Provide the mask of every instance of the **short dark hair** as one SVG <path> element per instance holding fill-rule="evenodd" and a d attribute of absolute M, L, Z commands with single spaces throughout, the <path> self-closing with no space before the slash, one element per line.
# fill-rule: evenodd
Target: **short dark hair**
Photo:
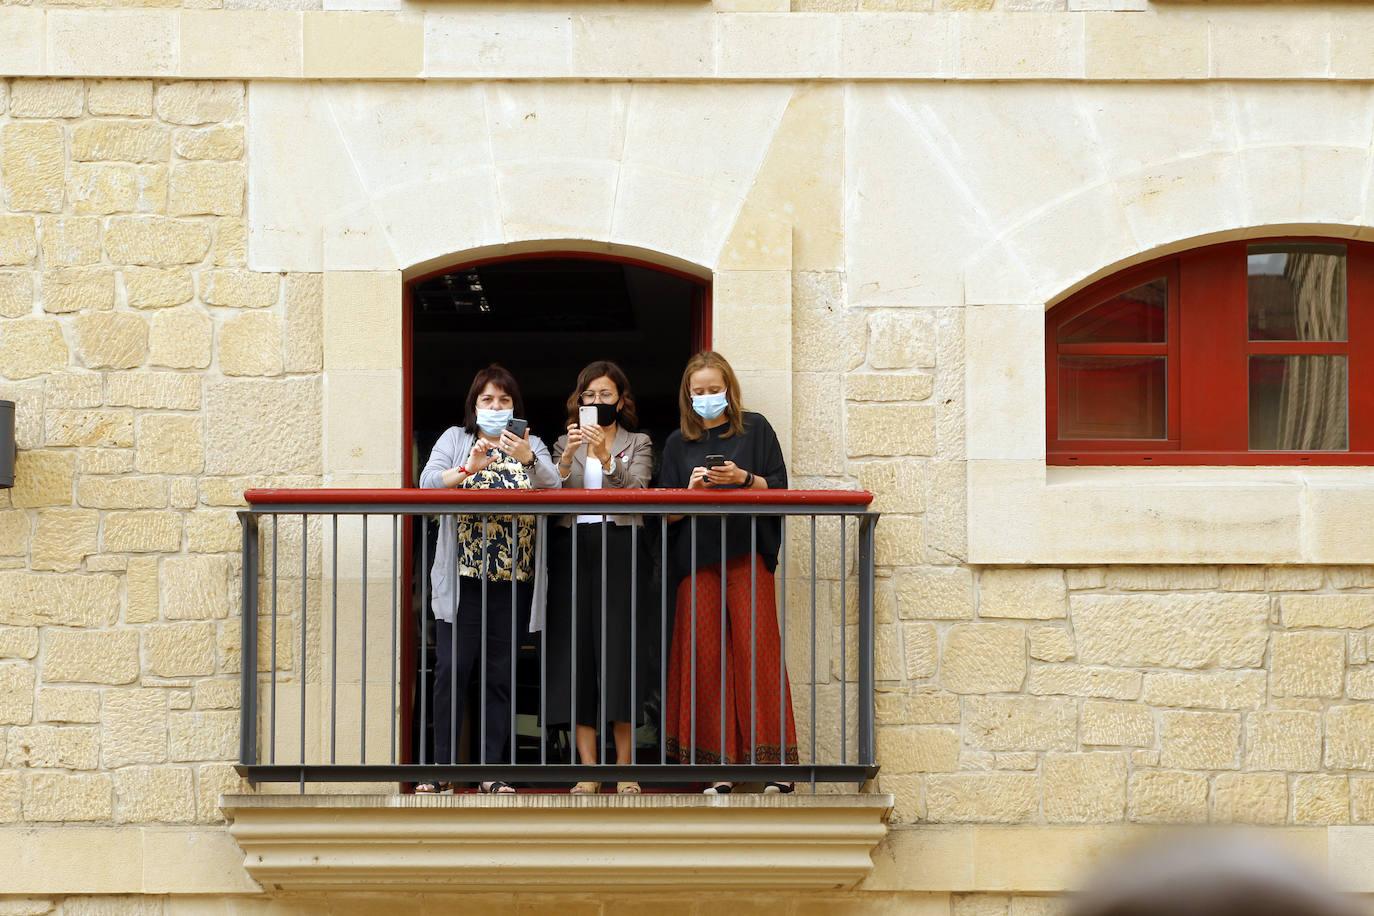
<path fill-rule="evenodd" d="M 475 435 L 477 431 L 476 418 L 476 401 L 481 392 L 490 384 L 494 384 L 512 398 L 515 417 L 524 418 L 524 408 L 523 399 L 518 385 L 513 375 L 500 364 L 493 363 L 476 373 L 465 399 L 464 430 L 471 435 Z"/>
<path fill-rule="evenodd" d="M 572 424 L 577 422 L 579 405 L 581 407 L 581 393 L 588 388 L 591 382 L 603 376 L 608 378 L 616 385 L 622 404 L 618 423 L 629 430 L 637 429 L 637 414 L 634 400 L 626 374 L 616 363 L 606 360 L 599 360 L 591 363 L 582 369 L 577 378 L 576 385 L 567 401 L 567 423 Z"/>

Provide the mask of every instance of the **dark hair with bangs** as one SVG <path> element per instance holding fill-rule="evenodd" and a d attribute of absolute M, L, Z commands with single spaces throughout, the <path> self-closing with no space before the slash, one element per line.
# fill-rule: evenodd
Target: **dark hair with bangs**
<path fill-rule="evenodd" d="M 465 402 L 464 430 L 471 435 L 477 434 L 476 415 L 476 402 L 478 397 L 488 384 L 493 384 L 511 397 L 513 402 L 514 417 L 524 418 L 524 404 L 520 389 L 512 374 L 501 365 L 494 363 L 477 372 L 468 391 Z"/>
<path fill-rule="evenodd" d="M 576 385 L 566 403 L 568 424 L 577 424 L 579 406 L 581 406 L 581 393 L 586 390 L 592 382 L 601 377 L 608 377 L 616 386 L 621 402 L 618 424 L 630 430 L 637 429 L 637 414 L 634 400 L 628 379 L 624 372 L 616 363 L 606 360 L 599 360 L 591 363 L 582 369 L 578 375 Z"/>

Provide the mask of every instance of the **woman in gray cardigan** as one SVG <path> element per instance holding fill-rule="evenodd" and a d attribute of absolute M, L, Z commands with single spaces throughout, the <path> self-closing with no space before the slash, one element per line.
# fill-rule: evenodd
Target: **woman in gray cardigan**
<path fill-rule="evenodd" d="M 648 615 L 652 564 L 638 535 L 643 520 L 635 514 L 583 515 L 560 517 L 551 537 L 549 614 L 546 645 L 549 653 L 546 701 L 549 723 L 566 724 L 574 720 L 577 763 L 597 763 L 597 730 L 611 724 L 617 764 L 633 763 L 633 730 L 645 695 L 632 686 L 635 682 L 633 642 L 644 642 L 632 621 L 633 595 L 638 589 L 638 606 Z M 652 473 L 652 445 L 649 436 L 628 430 L 636 423 L 634 400 L 625 373 L 611 361 L 595 361 L 583 369 L 567 402 L 568 430 L 553 446 L 563 488 L 618 489 L 647 487 Z M 587 780 L 574 786 L 573 793 L 598 793 L 601 784 Z M 598 415 L 595 423 L 579 423 L 579 409 L 594 406 Z M 639 793 L 636 782 L 619 782 L 620 794 Z M 632 554 L 638 558 L 632 570 Z"/>
<path fill-rule="evenodd" d="M 436 658 L 433 708 L 435 763 L 454 763 L 457 736 L 461 733 L 467 686 L 481 653 L 484 657 L 486 727 L 476 763 L 508 763 L 510 705 L 512 701 L 511 629 L 529 613 L 531 631 L 542 626 L 545 593 L 544 516 L 494 516 L 441 514 L 431 578 L 431 609 L 435 619 Z M 451 427 L 439 438 L 419 479 L 422 488 L 522 489 L 558 487 L 560 481 L 545 444 L 527 431 L 517 436 L 507 425 L 525 412 L 518 385 L 507 370 L 495 363 L 478 372 L 466 396 L 463 427 Z M 500 780 L 479 783 L 480 792 L 513 794 L 514 788 Z M 420 783 L 416 792 L 437 792 L 449 787 L 435 783 Z M 484 620 L 486 627 L 485 652 L 481 652 Z"/>

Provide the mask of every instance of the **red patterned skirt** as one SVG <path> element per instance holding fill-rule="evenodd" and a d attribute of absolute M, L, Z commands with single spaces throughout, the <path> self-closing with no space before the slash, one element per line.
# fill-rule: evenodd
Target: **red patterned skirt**
<path fill-rule="evenodd" d="M 688 576 L 679 584 L 665 700 L 665 738 L 668 758 L 679 763 L 692 763 L 693 716 L 695 720 L 695 762 L 706 764 L 798 764 L 798 751 L 790 689 L 782 657 L 776 609 L 774 577 L 758 554 L 748 554 L 726 561 L 724 630 L 722 625 L 720 565 L 702 567 L 695 572 L 695 620 L 693 613 L 693 577 Z M 751 586 L 757 596 L 751 615 Z"/>

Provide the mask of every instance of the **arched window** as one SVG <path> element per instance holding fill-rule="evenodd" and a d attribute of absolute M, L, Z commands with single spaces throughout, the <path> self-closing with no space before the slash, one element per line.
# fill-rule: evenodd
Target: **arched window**
<path fill-rule="evenodd" d="M 1374 464 L 1374 245 L 1344 240 L 1288 238 L 1239 241 L 1199 248 L 1134 267 L 1087 287 L 1048 312 L 1046 320 L 1047 460 L 1049 464 Z"/>

